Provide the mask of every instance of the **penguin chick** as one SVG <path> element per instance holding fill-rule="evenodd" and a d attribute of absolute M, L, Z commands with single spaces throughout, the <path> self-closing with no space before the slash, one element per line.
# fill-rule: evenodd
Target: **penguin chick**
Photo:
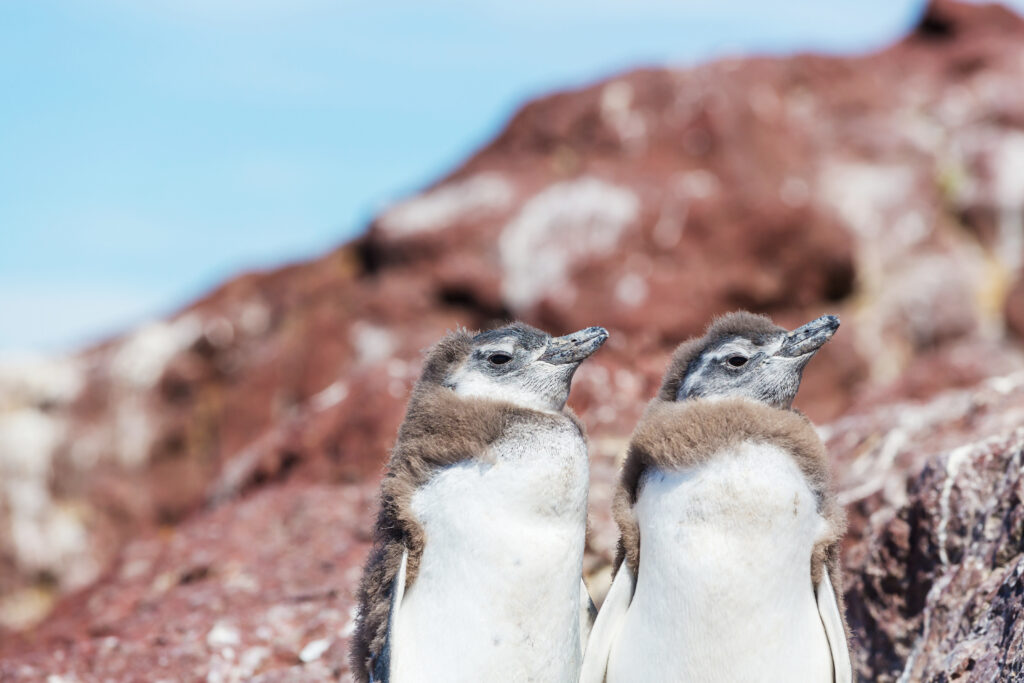
<path fill-rule="evenodd" d="M 839 544 L 846 522 L 829 484 L 829 472 L 824 447 L 809 420 L 791 408 L 805 365 L 840 326 L 836 316 L 824 316 L 789 333 L 763 316 L 740 312 L 717 319 L 701 338 L 683 343 L 674 354 L 657 397 L 651 402 L 632 437 L 613 506 L 620 536 L 615 579 L 590 635 L 581 678 L 582 683 L 645 681 L 740 681 L 820 683 L 848 683 L 852 678 L 840 585 Z"/>
<path fill-rule="evenodd" d="M 402 683 L 442 681 L 576 681 L 593 611 L 581 579 L 588 486 L 588 463 L 583 426 L 565 405 L 576 368 L 608 339 L 606 330 L 595 326 L 557 339 L 522 322 L 473 335 L 462 330 L 446 336 L 427 355 L 421 377 L 413 390 L 381 488 L 381 504 L 373 545 L 361 582 L 351 661 L 357 680 Z"/>

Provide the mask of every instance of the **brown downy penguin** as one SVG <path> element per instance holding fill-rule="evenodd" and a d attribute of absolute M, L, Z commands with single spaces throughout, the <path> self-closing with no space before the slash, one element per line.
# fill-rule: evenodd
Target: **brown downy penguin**
<path fill-rule="evenodd" d="M 448 681 L 576 681 L 593 610 L 581 578 L 589 468 L 583 426 L 565 406 L 574 372 L 608 337 L 606 330 L 595 326 L 557 339 L 522 323 L 473 335 L 463 331 L 451 333 L 428 353 L 422 375 L 413 391 L 381 489 L 381 506 L 374 541 L 359 591 L 359 605 L 351 662 L 358 681 L 401 683 Z"/>
<path fill-rule="evenodd" d="M 589 638 L 581 681 L 589 683 L 758 681 L 796 683 L 848 683 L 852 677 L 840 586 L 839 543 L 846 521 L 831 489 L 825 449 L 809 420 L 791 408 L 805 364 L 839 327 L 838 317 L 824 316 L 789 333 L 764 317 L 739 311 L 715 320 L 703 337 L 683 343 L 675 353 L 661 387 L 632 436 L 614 504 L 620 537 L 616 576 Z"/>

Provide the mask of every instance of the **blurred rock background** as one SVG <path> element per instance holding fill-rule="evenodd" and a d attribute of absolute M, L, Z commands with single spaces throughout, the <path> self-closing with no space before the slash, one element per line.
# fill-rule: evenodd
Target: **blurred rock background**
<path fill-rule="evenodd" d="M 797 405 L 822 426 L 852 525 L 845 549 L 846 589 L 861 681 L 1024 680 L 1024 140 L 1024 20 L 999 5 L 968 5 L 939 0 L 902 41 L 868 56 L 726 59 L 688 69 L 636 71 L 527 103 L 497 137 L 439 182 L 378 214 L 364 236 L 315 260 L 239 276 L 172 316 L 79 353 L 0 364 L 0 680 L 326 680 L 346 677 L 353 591 L 369 541 L 379 478 L 424 348 L 458 324 L 478 328 L 516 317 L 559 334 L 597 323 L 609 328 L 612 339 L 578 374 L 570 401 L 589 428 L 592 444 L 591 534 L 585 568 L 595 596 L 605 590 L 616 537 L 608 509 L 619 458 L 673 348 L 721 312 L 747 307 L 790 327 L 826 312 L 840 314 L 844 326 L 806 372 Z"/>

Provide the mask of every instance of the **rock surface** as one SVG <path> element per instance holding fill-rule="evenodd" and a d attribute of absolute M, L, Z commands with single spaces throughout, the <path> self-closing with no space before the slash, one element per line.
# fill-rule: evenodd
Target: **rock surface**
<path fill-rule="evenodd" d="M 68 358 L 39 358 L 0 363 L 0 680 L 95 679 L 320 680 L 344 676 L 352 591 L 365 550 L 378 478 L 423 350 L 447 329 L 518 317 L 560 333 L 600 322 L 613 337 L 575 379 L 572 402 L 591 431 L 593 448 L 592 525 L 586 568 L 599 594 L 616 538 L 609 514 L 611 485 L 630 430 L 654 390 L 671 349 L 717 314 L 740 306 L 764 312 L 790 327 L 827 311 L 841 314 L 844 328 L 808 369 L 798 405 L 824 426 L 852 523 L 846 551 L 848 600 L 858 641 L 855 658 L 862 680 L 1021 680 L 1021 451 L 1024 290 L 1024 21 L 1001 7 L 935 2 L 904 41 L 870 56 L 731 59 L 684 70 L 644 70 L 528 103 L 497 138 L 448 177 L 377 216 L 364 237 L 314 261 L 236 278 L 181 312 Z"/>
<path fill-rule="evenodd" d="M 0 680 L 43 680 L 50 674 L 66 680 L 153 680 L 262 681 L 333 680 L 347 672 L 347 637 L 352 630 L 351 595 L 370 541 L 365 530 L 372 528 L 373 492 L 359 485 L 287 485 L 264 488 L 251 496 L 163 532 L 131 541 L 122 551 L 112 571 L 89 590 L 66 598 L 40 630 L 7 636 L 1 648 Z"/>
<path fill-rule="evenodd" d="M 992 379 L 971 390 L 944 394 L 925 404 L 893 404 L 865 413 L 848 416 L 822 429 L 835 462 L 841 501 L 845 503 L 852 522 L 844 553 L 849 621 L 855 632 L 855 663 L 863 681 L 1024 681 L 1024 393 L 1024 373 Z"/>

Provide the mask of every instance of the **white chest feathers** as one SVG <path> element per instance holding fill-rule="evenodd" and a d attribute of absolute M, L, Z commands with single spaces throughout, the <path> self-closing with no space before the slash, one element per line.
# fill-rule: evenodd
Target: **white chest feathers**
<path fill-rule="evenodd" d="M 607 681 L 614 683 L 634 681 L 674 681 L 701 682 L 740 681 L 820 683 L 832 682 L 832 662 L 810 575 L 810 559 L 815 542 L 827 532 L 827 524 L 817 510 L 816 500 L 794 460 L 777 446 L 746 443 L 733 452 L 720 453 L 701 465 L 683 471 L 663 472 L 651 469 L 643 477 L 635 510 L 640 528 L 641 552 L 635 592 L 610 655 Z"/>
<path fill-rule="evenodd" d="M 442 470 L 413 496 L 413 510 L 427 537 L 417 577 L 403 599 L 392 634 L 393 682 L 398 683 L 441 681 L 529 681 L 563 683 L 576 680 L 580 664 L 579 588 L 586 522 L 588 467 L 585 443 L 577 429 L 567 421 L 563 427 L 536 429 L 524 424 L 509 431 L 494 447 L 490 463 L 477 458 Z"/>

